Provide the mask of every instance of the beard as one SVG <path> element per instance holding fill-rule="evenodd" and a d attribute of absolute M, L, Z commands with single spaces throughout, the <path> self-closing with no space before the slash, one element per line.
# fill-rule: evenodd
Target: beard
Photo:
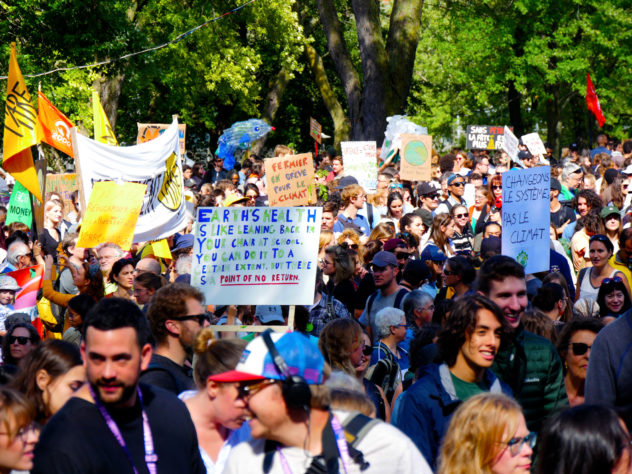
<path fill-rule="evenodd" d="M 95 383 L 90 382 L 93 390 L 100 402 L 107 407 L 116 407 L 128 405 L 130 401 L 132 401 L 136 395 L 137 387 L 137 383 L 129 385 L 119 381 L 116 382 L 106 381 L 102 379 L 98 379 Z M 107 388 L 111 388 L 114 390 L 107 390 Z"/>

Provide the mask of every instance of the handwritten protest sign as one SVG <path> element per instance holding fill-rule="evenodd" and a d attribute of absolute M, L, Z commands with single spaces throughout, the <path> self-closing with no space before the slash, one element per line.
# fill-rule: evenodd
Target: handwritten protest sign
<path fill-rule="evenodd" d="M 145 124 L 137 123 L 138 129 L 137 144 L 144 143 L 160 136 L 171 124 Z M 179 136 L 178 140 L 180 149 L 180 156 L 184 158 L 185 152 L 186 124 L 178 124 L 178 130 Z"/>
<path fill-rule="evenodd" d="M 539 135 L 536 132 L 521 136 L 522 143 L 528 148 L 529 152 L 533 155 L 546 155 L 546 150 L 542 141 Z"/>
<path fill-rule="evenodd" d="M 504 137 L 504 127 L 500 126 L 482 125 L 468 125 L 466 131 L 466 149 L 476 149 L 499 150 L 503 149 Z"/>
<path fill-rule="evenodd" d="M 194 259 L 191 283 L 205 294 L 207 303 L 218 305 L 241 304 L 307 305 L 313 303 L 317 253 L 321 222 L 321 207 L 235 208 L 211 208 L 197 208 L 197 219 L 195 227 Z"/>
<path fill-rule="evenodd" d="M 24 224 L 31 228 L 33 218 L 32 213 L 32 209 L 29 195 L 29 191 L 16 181 L 13 188 L 8 206 L 5 224 L 6 226 L 14 222 L 19 222 Z"/>
<path fill-rule="evenodd" d="M 323 143 L 322 142 L 322 127 L 320 123 L 315 120 L 315 119 L 310 117 L 310 136 L 319 144 Z"/>
<path fill-rule="evenodd" d="M 356 178 L 361 186 L 367 191 L 375 191 L 377 182 L 376 141 L 354 141 L 352 142 L 341 142 L 341 146 L 344 165 L 344 174 L 348 176 L 352 176 Z"/>
<path fill-rule="evenodd" d="M 73 192 L 79 189 L 76 173 L 65 173 L 61 174 L 46 174 L 46 194 L 53 192 L 57 192 L 62 196 L 65 210 L 68 212 L 73 210 L 72 200 L 71 196 Z"/>
<path fill-rule="evenodd" d="M 88 248 L 94 247 L 103 242 L 112 242 L 117 244 L 124 250 L 130 249 L 134 232 L 144 197 L 147 185 L 127 182 L 119 184 L 111 181 L 95 182 L 82 223 L 77 246 Z"/>
<path fill-rule="evenodd" d="M 504 129 L 504 133 L 503 150 L 507 152 L 510 157 L 512 161 L 516 161 L 519 150 L 518 148 L 519 142 L 518 138 L 515 136 L 509 127 L 505 126 Z"/>
<path fill-rule="evenodd" d="M 401 159 L 400 174 L 401 179 L 412 181 L 429 181 L 431 177 L 432 137 L 427 135 L 419 135 L 401 134 L 401 142 L 400 155 Z"/>
<path fill-rule="evenodd" d="M 549 270 L 550 246 L 550 167 L 545 166 L 526 169 L 509 171 L 502 174 L 502 192 L 503 196 L 502 209 L 502 253 L 512 257 L 525 267 L 525 272 L 530 273 Z"/>
<path fill-rule="evenodd" d="M 288 155 L 265 159 L 265 168 L 266 188 L 268 192 L 269 205 L 273 207 L 280 206 L 295 206 L 315 204 L 316 198 L 313 159 L 311 153 L 295 155 Z"/>

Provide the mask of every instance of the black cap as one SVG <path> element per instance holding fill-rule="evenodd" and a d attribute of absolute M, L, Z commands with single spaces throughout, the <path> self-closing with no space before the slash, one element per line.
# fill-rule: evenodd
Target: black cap
<path fill-rule="evenodd" d="M 426 264 L 420 260 L 409 260 L 405 267 L 401 278 L 411 284 L 414 287 L 418 287 L 426 280 L 430 277 L 430 271 Z"/>
<path fill-rule="evenodd" d="M 437 194 L 438 192 L 437 188 L 436 188 L 429 183 L 427 182 L 421 182 L 418 186 L 417 188 L 417 192 L 418 196 L 424 196 L 428 195 Z"/>

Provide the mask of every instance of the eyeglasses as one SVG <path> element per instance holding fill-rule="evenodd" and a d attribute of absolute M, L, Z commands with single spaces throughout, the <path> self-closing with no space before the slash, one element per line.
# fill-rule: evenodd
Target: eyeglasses
<path fill-rule="evenodd" d="M 197 315 L 188 315 L 176 317 L 168 318 L 177 321 L 196 320 L 200 326 L 203 326 L 205 321 L 211 322 L 210 321 L 210 317 L 206 314 L 199 314 Z"/>
<path fill-rule="evenodd" d="M 492 185 L 492 189 L 502 189 L 502 185 Z"/>
<path fill-rule="evenodd" d="M 29 343 L 31 341 L 29 337 L 17 336 L 9 336 L 9 343 L 10 345 L 15 343 L 16 342 L 20 345 L 25 345 Z"/>
<path fill-rule="evenodd" d="M 523 437 L 516 437 L 509 440 L 508 442 L 504 443 L 501 442 L 500 444 L 505 444 L 509 449 L 512 456 L 517 456 L 520 452 L 524 444 L 527 444 L 531 449 L 535 446 L 537 438 L 537 434 L 534 432 L 530 432 L 527 436 Z"/>
<path fill-rule="evenodd" d="M 468 214 L 455 214 L 454 218 L 464 218 L 468 217 Z"/>
<path fill-rule="evenodd" d="M 239 398 L 245 399 L 246 397 L 250 397 L 264 388 L 277 382 L 277 380 L 271 379 L 267 379 L 256 383 L 241 385 L 237 387 Z"/>
<path fill-rule="evenodd" d="M 619 283 L 623 281 L 621 277 L 616 276 L 612 278 L 604 278 L 602 281 L 602 285 L 608 284 L 611 283 Z"/>
<path fill-rule="evenodd" d="M 401 327 L 407 327 L 407 324 L 398 324 L 396 325 L 392 325 L 392 327 L 400 328 Z"/>
<path fill-rule="evenodd" d="M 369 356 L 372 354 L 373 348 L 369 345 L 364 345 L 362 351 L 363 355 L 368 356 Z"/>
<path fill-rule="evenodd" d="M 38 433 L 41 429 L 40 425 L 34 422 L 32 422 L 27 425 L 20 428 L 16 433 L 15 437 L 19 439 L 26 444 L 29 433 Z M 10 433 L 0 433 L 6 435 L 10 437 Z"/>
<path fill-rule="evenodd" d="M 571 343 L 571 347 L 573 355 L 578 356 L 584 355 L 589 349 L 591 349 L 592 345 L 588 345 L 584 343 Z"/>
<path fill-rule="evenodd" d="M 465 182 L 463 181 L 459 182 L 457 182 L 449 184 L 452 186 L 455 186 L 460 187 L 465 185 Z"/>

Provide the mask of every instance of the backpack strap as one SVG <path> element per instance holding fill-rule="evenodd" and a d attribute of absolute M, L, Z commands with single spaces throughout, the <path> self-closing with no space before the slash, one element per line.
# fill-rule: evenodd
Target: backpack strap
<path fill-rule="evenodd" d="M 333 294 L 327 294 L 326 297 L 326 311 L 327 317 L 329 321 L 333 320 L 336 316 L 334 308 L 333 300 L 334 300 Z"/>
<path fill-rule="evenodd" d="M 342 425 L 349 448 L 349 452 L 351 459 L 360 466 L 360 470 L 363 471 L 370 467 L 370 463 L 364 460 L 364 454 L 356 448 L 362 440 L 374 426 L 381 422 L 380 420 L 371 418 L 361 413 L 356 413 L 354 416 L 347 418 Z"/>
<path fill-rule="evenodd" d="M 400 309 L 401 304 L 404 297 L 410 292 L 403 288 L 398 291 L 394 303 L 394 307 Z"/>
<path fill-rule="evenodd" d="M 378 294 L 379 290 L 375 291 L 377 292 L 372 293 L 369 297 L 367 301 L 366 315 L 367 321 L 367 326 L 369 326 L 369 328 L 371 324 L 371 320 L 370 318 L 372 306 Z"/>
<path fill-rule="evenodd" d="M 374 213 L 373 205 L 369 203 L 367 203 L 367 215 L 370 228 L 373 229 Z"/>

